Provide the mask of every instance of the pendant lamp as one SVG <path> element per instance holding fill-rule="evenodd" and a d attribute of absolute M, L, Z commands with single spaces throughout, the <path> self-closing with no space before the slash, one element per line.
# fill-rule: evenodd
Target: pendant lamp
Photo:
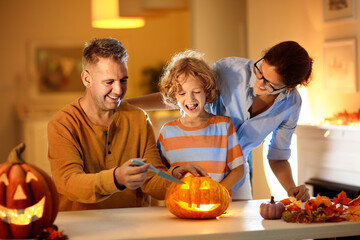
<path fill-rule="evenodd" d="M 92 27 L 97 28 L 114 29 L 135 28 L 139 28 L 145 26 L 145 22 L 144 18 L 140 17 L 120 17 L 120 11 L 119 0 L 91 0 L 91 9 L 92 23 Z"/>

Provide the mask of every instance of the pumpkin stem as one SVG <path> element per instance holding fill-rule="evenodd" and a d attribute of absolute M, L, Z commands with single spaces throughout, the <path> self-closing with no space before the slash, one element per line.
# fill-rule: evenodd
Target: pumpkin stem
<path fill-rule="evenodd" d="M 271 196 L 270 204 L 271 202 L 271 204 L 275 204 L 274 196 Z"/>
<path fill-rule="evenodd" d="M 13 149 L 8 156 L 8 160 L 6 160 L 10 163 L 16 164 L 17 163 L 22 163 L 26 162 L 21 158 L 21 155 L 25 148 L 25 144 L 24 143 L 20 143 L 19 145 L 14 148 Z"/>

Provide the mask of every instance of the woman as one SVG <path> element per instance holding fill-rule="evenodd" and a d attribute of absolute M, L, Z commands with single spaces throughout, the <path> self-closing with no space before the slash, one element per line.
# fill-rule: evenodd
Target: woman
<path fill-rule="evenodd" d="M 304 185 L 296 186 L 293 179 L 289 162 L 291 138 L 296 128 L 301 106 L 301 98 L 296 88 L 299 84 L 305 86 L 309 83 L 312 70 L 312 60 L 305 49 L 295 42 L 287 41 L 278 44 L 266 51 L 263 58 L 256 62 L 244 58 L 232 57 L 222 59 L 214 64 L 213 68 L 218 75 L 219 94 L 216 102 L 210 105 L 210 113 L 230 117 L 234 124 L 244 156 L 249 160 L 250 152 L 262 143 L 268 134 L 273 133 L 268 152 L 268 158 L 271 169 L 289 195 L 303 201 L 309 199 L 309 191 Z M 159 92 L 144 97 L 129 99 L 128 101 L 146 110 L 166 109 Z M 233 188 L 233 200 L 238 196 L 245 196 L 244 192 L 249 194 L 251 199 L 251 189 L 242 189 L 242 186 L 249 186 L 241 182 Z"/>

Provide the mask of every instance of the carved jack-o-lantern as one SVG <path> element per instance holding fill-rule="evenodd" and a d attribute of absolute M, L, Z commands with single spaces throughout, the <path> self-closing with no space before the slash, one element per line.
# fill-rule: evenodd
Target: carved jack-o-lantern
<path fill-rule="evenodd" d="M 23 238 L 34 237 L 41 232 L 43 228 L 48 227 L 52 225 L 57 215 L 59 203 L 58 196 L 55 186 L 50 177 L 42 170 L 30 164 L 25 163 L 20 156 L 26 146 L 22 143 L 15 148 L 9 155 L 8 161 L 0 165 L 0 238 Z"/>
<path fill-rule="evenodd" d="M 196 177 L 190 174 L 181 179 L 185 184 L 172 183 L 169 187 L 166 193 L 165 202 L 168 210 L 176 216 L 182 218 L 193 218 L 197 219 L 212 218 L 219 216 L 225 212 L 229 205 L 230 199 L 229 193 L 224 186 L 208 177 Z"/>

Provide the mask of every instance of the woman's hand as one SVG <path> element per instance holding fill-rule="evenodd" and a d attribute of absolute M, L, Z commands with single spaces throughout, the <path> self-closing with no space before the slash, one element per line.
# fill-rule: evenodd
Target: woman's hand
<path fill-rule="evenodd" d="M 304 185 L 300 185 L 300 186 L 293 187 L 291 188 L 287 191 L 288 195 L 288 196 L 292 196 L 296 198 L 297 200 L 301 200 L 303 202 L 308 201 L 306 200 L 310 199 L 309 189 Z"/>

